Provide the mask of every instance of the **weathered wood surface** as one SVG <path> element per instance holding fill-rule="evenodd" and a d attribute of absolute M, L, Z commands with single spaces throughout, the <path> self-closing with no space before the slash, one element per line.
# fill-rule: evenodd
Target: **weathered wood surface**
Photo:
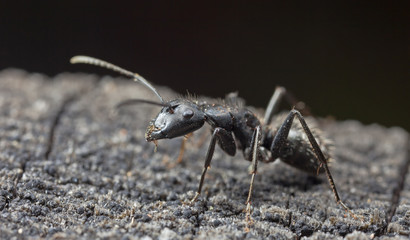
<path fill-rule="evenodd" d="M 210 238 L 233 239 L 252 238 L 292 239 L 304 236 L 313 239 L 367 239 L 373 237 L 383 239 L 408 239 L 410 220 L 410 190 L 408 134 L 401 128 L 386 128 L 376 125 L 364 126 L 356 121 L 328 122 L 321 127 L 335 143 L 334 160 L 331 169 L 342 198 L 362 220 L 355 220 L 336 204 L 325 177 L 312 178 L 283 164 L 260 164 L 253 195 L 253 224 L 248 231 L 244 212 L 250 177 L 247 173 L 249 162 L 244 161 L 241 154 L 231 158 L 217 149 L 200 198 L 193 206 L 186 204 L 193 196 L 197 188 L 208 143 L 200 144 L 201 139 L 208 133 L 205 128 L 189 139 L 183 163 L 171 168 L 178 155 L 180 139 L 160 141 L 158 151 L 154 154 L 154 145 L 144 141 L 145 128 L 159 108 L 145 105 L 125 109 L 116 115 L 112 114 L 113 106 L 122 100 L 133 97 L 154 98 L 144 87 L 130 81 L 105 77 L 100 79 L 93 75 L 61 74 L 53 79 L 16 70 L 0 71 L 0 238 L 82 238 L 86 239 L 103 238 L 129 239 L 146 237 L 164 239 L 206 239 Z M 158 88 L 163 95 L 172 96 L 172 92 L 165 88 Z"/>

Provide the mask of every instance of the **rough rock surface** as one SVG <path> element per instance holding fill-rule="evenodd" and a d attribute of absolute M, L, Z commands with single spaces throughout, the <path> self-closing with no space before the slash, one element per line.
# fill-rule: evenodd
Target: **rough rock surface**
<path fill-rule="evenodd" d="M 122 100 L 129 98 L 154 98 L 149 91 L 137 84 L 123 79 L 80 74 L 62 74 L 51 79 L 39 74 L 31 74 L 18 70 L 5 70 L 0 73 L 0 238 L 101 239 L 207 239 L 211 238 L 230 239 L 294 239 L 304 237 L 311 239 L 366 239 L 370 238 L 389 239 L 408 239 L 410 231 L 410 203 L 409 146 L 408 133 L 399 128 L 387 128 L 377 125 L 365 126 L 356 121 L 324 121 L 321 127 L 335 143 L 334 160 L 330 168 L 342 198 L 359 219 L 352 218 L 335 201 L 325 177 L 311 177 L 282 163 L 274 164 L 260 164 L 255 183 L 252 206 L 252 225 L 248 226 L 244 210 L 250 179 L 247 169 L 249 165 L 240 152 L 232 158 L 217 149 L 206 179 L 202 196 L 192 205 L 188 204 L 197 188 L 209 139 L 208 129 L 204 128 L 189 138 L 183 162 L 174 166 L 181 143 L 180 139 L 160 141 L 156 153 L 154 144 L 145 142 L 144 137 L 145 128 L 158 111 L 158 107 L 143 105 L 124 109 L 118 114 L 113 114 L 113 106 Z M 159 87 L 161 94 L 170 97 L 173 93 L 168 89 Z"/>

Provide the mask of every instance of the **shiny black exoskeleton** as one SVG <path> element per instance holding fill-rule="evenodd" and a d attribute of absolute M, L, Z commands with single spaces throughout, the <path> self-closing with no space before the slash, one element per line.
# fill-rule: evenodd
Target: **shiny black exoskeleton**
<path fill-rule="evenodd" d="M 300 117 L 308 131 L 308 135 L 312 135 L 313 139 L 319 138 L 325 151 L 326 155 L 322 154 L 325 163 L 327 163 L 329 157 L 327 153 L 330 144 L 326 144 L 326 139 L 322 138 L 309 130 L 306 125 L 301 114 L 296 110 L 292 110 L 282 125 L 277 126 L 267 125 L 263 125 L 256 115 L 247 108 L 228 99 L 225 102 L 221 101 L 214 103 L 192 99 L 177 99 L 166 103 L 157 116 L 150 123 L 145 135 L 147 141 L 154 141 L 167 138 L 172 138 L 184 136 L 199 129 L 206 123 L 211 126 L 212 137 L 206 158 L 199 188 L 194 200 L 198 197 L 201 191 L 204 177 L 212 159 L 216 143 L 220 146 L 223 151 L 232 156 L 236 155 L 236 149 L 242 150 L 245 159 L 252 162 L 252 173 L 256 174 L 257 162 L 261 160 L 265 162 L 272 162 L 279 158 L 286 163 L 305 171 L 312 173 L 320 172 L 322 163 L 316 159 L 314 152 L 315 147 L 311 147 L 308 139 L 304 139 L 304 133 L 297 127 L 292 127 L 293 118 L 296 116 Z M 267 118 L 272 114 L 279 102 L 280 97 L 287 93 L 284 88 L 279 87 L 274 95 L 279 97 L 273 97 L 274 104 L 270 114 L 268 112 Z M 319 153 L 323 152 L 317 147 Z"/>
<path fill-rule="evenodd" d="M 71 59 L 71 63 L 84 63 L 96 65 L 111 69 L 132 77 L 153 91 L 161 102 L 156 102 L 140 99 L 133 99 L 120 103 L 119 106 L 137 103 L 145 103 L 163 106 L 157 117 L 150 122 L 145 135 L 147 141 L 154 141 L 184 136 L 197 130 L 206 123 L 211 126 L 212 135 L 198 189 L 193 201 L 197 199 L 201 192 L 206 172 L 210 165 L 217 142 L 223 151 L 232 156 L 236 154 L 237 149 L 242 150 L 245 159 L 252 162 L 251 169 L 252 175 L 247 203 L 247 212 L 249 217 L 250 209 L 250 202 L 254 180 L 257 170 L 258 161 L 272 162 L 279 158 L 284 162 L 292 166 L 310 173 L 325 172 L 337 202 L 344 208 L 350 212 L 341 200 L 338 193 L 328 166 L 330 144 L 317 132 L 311 130 L 300 112 L 293 108 L 287 115 L 283 115 L 284 121 L 276 115 L 281 98 L 286 98 L 290 104 L 294 105 L 297 103 L 283 87 L 277 87 L 268 105 L 264 118 L 260 120 L 257 116 L 240 102 L 236 96 L 231 95 L 224 101 L 210 102 L 187 98 L 181 98 L 166 102 L 162 98 L 152 85 L 141 76 L 104 61 L 86 56 L 76 56 Z M 293 123 L 294 118 L 298 118 L 298 122 Z"/>

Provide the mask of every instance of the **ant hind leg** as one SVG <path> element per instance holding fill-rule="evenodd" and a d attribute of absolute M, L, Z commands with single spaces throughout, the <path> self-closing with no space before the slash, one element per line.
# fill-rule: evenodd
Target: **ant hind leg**
<path fill-rule="evenodd" d="M 316 140 L 314 136 L 309 128 L 300 112 L 294 109 L 288 114 L 288 115 L 283 124 L 279 128 L 271 145 L 270 149 L 272 153 L 273 158 L 276 158 L 280 156 L 280 150 L 284 145 L 288 137 L 294 118 L 297 117 L 302 126 L 303 130 L 307 137 L 315 155 L 316 155 L 316 159 L 320 162 L 320 165 L 324 170 L 327 176 L 329 184 L 333 192 L 336 202 L 342 206 L 352 217 L 356 219 L 355 215 L 351 212 L 349 208 L 343 203 L 338 193 L 337 189 L 330 171 L 328 167 L 327 161 Z"/>

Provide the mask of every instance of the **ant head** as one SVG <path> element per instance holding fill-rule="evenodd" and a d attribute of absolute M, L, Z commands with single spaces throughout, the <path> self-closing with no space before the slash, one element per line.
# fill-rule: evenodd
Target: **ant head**
<path fill-rule="evenodd" d="M 151 121 L 146 132 L 145 136 L 147 141 L 152 141 L 167 138 L 173 138 L 183 136 L 196 130 L 200 128 L 204 125 L 205 120 L 205 116 L 203 112 L 199 109 L 197 105 L 187 100 L 178 99 L 169 102 L 162 108 L 160 112 L 155 119 Z"/>
<path fill-rule="evenodd" d="M 205 115 L 195 104 L 187 100 L 179 99 L 168 102 L 164 102 L 164 100 L 152 85 L 140 75 L 136 73 L 133 73 L 120 67 L 105 61 L 95 58 L 87 56 L 75 56 L 69 61 L 74 64 L 79 63 L 89 64 L 98 66 L 112 70 L 133 78 L 134 81 L 139 82 L 152 91 L 159 98 L 160 102 L 154 102 L 149 100 L 139 99 L 130 99 L 120 103 L 115 107 L 118 108 L 127 105 L 139 103 L 146 103 L 163 107 L 161 111 L 155 119 L 150 124 L 146 132 L 146 141 L 153 141 L 165 138 L 172 138 L 182 136 L 194 131 L 202 127 L 205 121 Z"/>

